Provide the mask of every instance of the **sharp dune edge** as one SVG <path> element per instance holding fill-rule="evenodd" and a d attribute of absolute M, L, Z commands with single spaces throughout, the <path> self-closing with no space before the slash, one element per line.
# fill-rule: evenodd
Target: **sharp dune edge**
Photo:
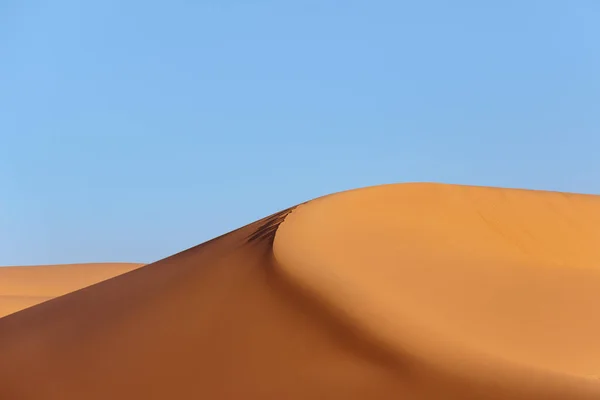
<path fill-rule="evenodd" d="M 4 316 L 51 299 L 130 271 L 143 265 L 132 263 L 90 263 L 86 264 L 73 264 L 34 266 L 0 267 L 0 317 Z"/>
<path fill-rule="evenodd" d="M 374 399 L 600 399 L 600 196 L 431 184 L 402 184 L 367 188 L 326 196 L 276 214 L 171 257 L 0 318 L 0 399 Z"/>

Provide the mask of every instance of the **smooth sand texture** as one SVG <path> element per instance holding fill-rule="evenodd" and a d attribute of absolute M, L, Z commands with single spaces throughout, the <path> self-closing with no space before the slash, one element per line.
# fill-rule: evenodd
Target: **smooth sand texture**
<path fill-rule="evenodd" d="M 600 399 L 600 197 L 583 195 L 429 184 L 409 184 L 374 187 L 327 196 L 284 211 L 169 258 L 0 319 L 0 398 L 12 399 L 411 399 Z"/>
<path fill-rule="evenodd" d="M 9 267 L 0 267 L 0 317 L 4 316 L 51 299 L 130 271 L 143 265 L 131 263 L 92 263 L 88 264 L 79 264 Z"/>

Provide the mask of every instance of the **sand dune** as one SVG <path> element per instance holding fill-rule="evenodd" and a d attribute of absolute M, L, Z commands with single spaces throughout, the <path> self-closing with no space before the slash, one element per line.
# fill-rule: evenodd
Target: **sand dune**
<path fill-rule="evenodd" d="M 0 268 L 0 317 L 4 316 L 9 314 L 48 300 L 127 272 L 142 266 L 142 264 L 124 263 L 91 263 L 86 264 L 49 265 L 41 266 L 7 267 Z"/>
<path fill-rule="evenodd" d="M 373 187 L 326 196 L 284 211 L 176 255 L 128 273 L 45 302 L 0 319 L 0 398 L 5 399 L 394 399 L 600 399 L 600 233 L 600 197 L 559 193 L 429 184 L 408 184 Z"/>

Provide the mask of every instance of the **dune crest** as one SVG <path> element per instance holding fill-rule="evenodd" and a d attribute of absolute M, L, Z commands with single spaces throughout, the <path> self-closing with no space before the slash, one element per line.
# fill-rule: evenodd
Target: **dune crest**
<path fill-rule="evenodd" d="M 330 195 L 296 206 L 163 260 L 13 314 L 0 319 L 0 398 L 30 399 L 179 398 L 240 399 L 523 399 L 600 399 L 600 381 L 592 377 L 600 371 L 600 287 L 600 197 L 535 191 L 425 184 L 406 184 L 374 187 Z"/>

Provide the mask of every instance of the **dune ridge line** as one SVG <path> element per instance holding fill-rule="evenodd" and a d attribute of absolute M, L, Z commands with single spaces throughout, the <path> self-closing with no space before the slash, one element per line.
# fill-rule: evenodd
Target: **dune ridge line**
<path fill-rule="evenodd" d="M 0 318 L 0 398 L 32 399 L 131 398 L 300 399 L 313 398 L 366 399 L 496 399 L 591 400 L 600 398 L 600 382 L 592 377 L 600 368 L 600 316 L 592 312 L 600 300 L 600 201 L 598 197 L 564 193 L 431 184 L 394 184 L 360 189 L 324 196 L 280 212 L 165 259 Z"/>

